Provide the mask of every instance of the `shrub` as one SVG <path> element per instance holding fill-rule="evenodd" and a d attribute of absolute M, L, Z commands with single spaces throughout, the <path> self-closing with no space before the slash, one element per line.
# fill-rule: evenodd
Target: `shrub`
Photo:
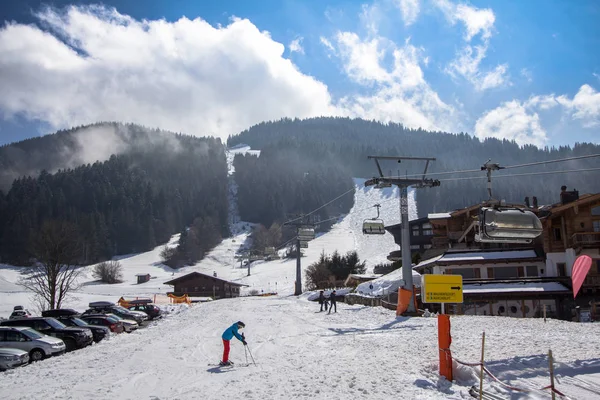
<path fill-rule="evenodd" d="M 122 265 L 117 261 L 106 261 L 108 262 L 103 262 L 95 266 L 93 272 L 93 276 L 97 279 L 104 283 L 112 284 L 117 283 L 123 282 Z"/>

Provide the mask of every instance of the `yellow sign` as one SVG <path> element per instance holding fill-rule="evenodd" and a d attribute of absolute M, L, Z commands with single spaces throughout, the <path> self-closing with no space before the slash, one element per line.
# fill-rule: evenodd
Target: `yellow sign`
<path fill-rule="evenodd" d="M 422 276 L 422 303 L 463 303 L 463 284 L 461 275 L 448 275 L 426 274 Z"/>

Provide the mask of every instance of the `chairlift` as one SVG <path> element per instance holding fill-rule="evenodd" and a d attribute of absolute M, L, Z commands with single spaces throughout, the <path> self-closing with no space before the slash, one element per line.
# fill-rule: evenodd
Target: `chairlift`
<path fill-rule="evenodd" d="M 377 217 L 370 219 L 365 219 L 362 226 L 363 234 L 371 235 L 381 235 L 386 233 L 383 220 L 379 218 L 380 213 L 379 212 L 380 204 L 376 204 L 373 206 L 377 208 Z"/>
<path fill-rule="evenodd" d="M 529 244 L 537 237 L 541 235 L 543 230 L 542 225 L 539 219 L 533 212 L 515 207 L 499 207 L 482 207 L 480 211 L 475 241 L 486 243 L 514 243 Z"/>

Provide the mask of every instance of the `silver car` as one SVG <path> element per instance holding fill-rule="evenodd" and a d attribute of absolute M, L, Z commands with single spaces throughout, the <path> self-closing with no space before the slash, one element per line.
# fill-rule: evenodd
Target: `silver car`
<path fill-rule="evenodd" d="M 65 343 L 60 339 L 51 336 L 45 335 L 33 329 L 26 327 L 0 326 L 0 348 L 16 348 L 28 352 L 30 361 L 38 361 L 48 357 L 59 355 L 64 353 L 66 349 Z"/>
<path fill-rule="evenodd" d="M 25 351 L 19 349 L 11 348 L 0 348 L 0 371 L 4 371 L 8 369 L 14 368 L 29 363 L 29 354 Z"/>

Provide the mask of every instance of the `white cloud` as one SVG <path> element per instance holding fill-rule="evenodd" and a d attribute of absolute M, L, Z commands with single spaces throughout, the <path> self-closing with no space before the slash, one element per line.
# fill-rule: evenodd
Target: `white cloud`
<path fill-rule="evenodd" d="M 416 20 L 420 11 L 420 0 L 395 0 L 396 4 L 400 9 L 402 13 L 405 26 L 409 26 L 413 24 Z"/>
<path fill-rule="evenodd" d="M 456 114 L 454 108 L 444 103 L 426 81 L 420 65 L 426 57 L 422 57 L 423 50 L 414 46 L 407 40 L 402 48 L 380 36 L 369 39 L 361 39 L 357 34 L 348 32 L 339 32 L 335 38 L 339 56 L 344 64 L 345 71 L 350 78 L 361 85 L 374 87 L 375 91 L 370 94 L 343 98 L 339 105 L 347 115 L 379 120 L 401 122 L 407 127 L 434 130 L 451 130 L 455 128 Z M 389 54 L 394 61 L 388 69 L 383 64 L 384 57 Z"/>
<path fill-rule="evenodd" d="M 569 99 L 565 96 L 560 96 L 555 100 L 571 112 L 574 119 L 581 120 L 583 126 L 587 128 L 598 126 L 600 125 L 600 93 L 589 85 L 585 84 L 580 87 L 580 88 L 576 95 L 571 99 Z"/>
<path fill-rule="evenodd" d="M 527 68 L 522 68 L 520 72 L 521 76 L 523 76 L 528 82 L 532 82 L 533 80 L 533 76 L 531 70 L 530 70 Z"/>
<path fill-rule="evenodd" d="M 600 82 L 600 74 L 594 73 L 591 74 L 598 79 Z"/>
<path fill-rule="evenodd" d="M 291 41 L 289 46 L 290 52 L 297 52 L 303 54 L 304 54 L 304 49 L 302 45 L 303 37 L 299 37 Z"/>
<path fill-rule="evenodd" d="M 486 55 L 489 45 L 489 40 L 492 36 L 495 20 L 495 15 L 491 9 L 481 9 L 463 4 L 456 4 L 446 0 L 435 0 L 435 4 L 442 12 L 447 20 L 453 25 L 459 22 L 464 23 L 465 33 L 464 39 L 467 43 L 463 49 L 457 52 L 456 57 L 444 70 L 454 78 L 461 76 L 467 80 L 479 91 L 511 84 L 508 74 L 508 64 L 499 64 L 493 70 L 485 72 L 480 70 L 480 66 Z M 468 44 L 479 34 L 482 43 L 478 45 Z"/>
<path fill-rule="evenodd" d="M 491 37 L 493 28 L 495 21 L 495 15 L 491 9 L 481 9 L 463 4 L 455 4 L 448 0 L 435 0 L 434 3 L 443 13 L 447 20 L 453 25 L 461 21 L 465 26 L 465 40 L 470 41 L 476 35 L 481 34 L 482 39 L 486 40 Z"/>
<path fill-rule="evenodd" d="M 228 26 L 216 28 L 201 19 L 182 18 L 174 22 L 162 20 L 138 21 L 103 7 L 71 6 L 61 15 L 50 9 L 39 15 L 47 30 L 43 31 L 32 25 L 8 24 L 0 30 L 0 111 L 5 118 L 18 114 L 48 123 L 53 129 L 108 120 L 131 122 L 199 135 L 214 135 L 224 138 L 260 121 L 285 117 L 304 117 L 340 114 L 333 105 L 327 87 L 321 82 L 300 72 L 290 60 L 283 58 L 284 46 L 273 40 L 267 32 L 262 32 L 248 20 L 234 18 Z"/>
<path fill-rule="evenodd" d="M 543 146 L 547 141 L 546 133 L 542 128 L 540 124 L 538 113 L 529 113 L 523 105 L 517 101 L 504 102 L 502 105 L 488 112 L 478 119 L 475 125 L 475 136 L 481 139 L 489 137 L 500 139 L 515 140 L 519 145 L 532 144 L 538 146 Z"/>

